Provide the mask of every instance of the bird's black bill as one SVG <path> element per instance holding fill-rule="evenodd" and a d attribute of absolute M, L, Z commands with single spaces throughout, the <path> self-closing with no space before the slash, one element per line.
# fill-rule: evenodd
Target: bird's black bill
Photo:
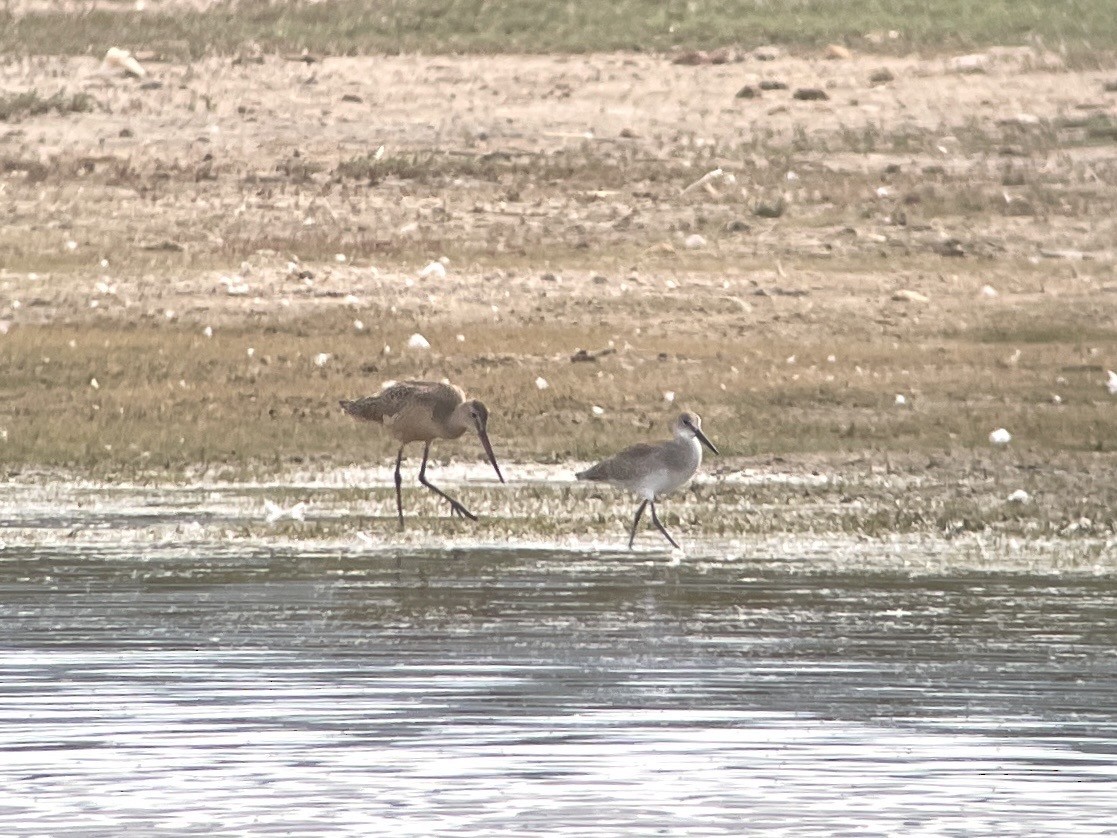
<path fill-rule="evenodd" d="M 714 445 L 699 428 L 694 428 L 696 436 L 709 450 L 715 454 L 719 454 L 720 453 Z"/>
<path fill-rule="evenodd" d="M 494 452 L 484 427 L 479 424 L 477 430 L 486 454 L 494 469 L 501 483 L 506 483 L 499 468 Z"/>

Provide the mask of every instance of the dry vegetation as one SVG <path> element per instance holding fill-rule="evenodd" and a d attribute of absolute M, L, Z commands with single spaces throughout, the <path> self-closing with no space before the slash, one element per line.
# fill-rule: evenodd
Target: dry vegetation
<path fill-rule="evenodd" d="M 661 431 L 676 404 L 699 410 L 731 469 L 748 462 L 806 469 L 870 463 L 909 473 L 945 468 L 942 485 L 969 481 L 992 428 L 1009 427 L 1015 441 L 979 467 L 1031 476 L 1041 465 L 1061 469 L 1059 522 L 1116 499 L 1106 479 L 1116 426 L 1105 371 L 1116 364 L 1117 95 L 1105 89 L 1116 75 L 1104 59 L 1073 64 L 1041 47 L 989 48 L 972 60 L 893 53 L 826 59 L 820 48 L 793 55 L 735 51 L 724 64 L 675 65 L 669 56 L 330 57 L 308 63 L 250 48 L 181 61 L 145 56 L 146 79 L 106 72 L 94 58 L 38 57 L 7 61 L 0 70 L 6 126 L 0 142 L 4 223 L 0 229 L 0 458 L 10 470 L 59 465 L 102 476 L 210 466 L 229 476 L 307 464 L 322 470 L 386 458 L 392 445 L 339 414 L 336 399 L 372 391 L 388 378 L 448 376 L 487 400 L 500 453 L 525 461 L 579 460 Z M 419 276 L 423 266 L 444 256 L 448 275 Z M 825 91 L 822 101 L 794 98 L 800 87 Z M 415 331 L 429 339 L 430 351 L 406 347 Z M 687 189 L 715 167 L 730 175 Z M 472 457 L 463 443 L 439 452 Z"/>

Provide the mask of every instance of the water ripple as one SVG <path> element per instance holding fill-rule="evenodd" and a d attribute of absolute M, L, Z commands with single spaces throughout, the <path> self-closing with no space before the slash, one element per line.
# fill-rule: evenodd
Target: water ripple
<path fill-rule="evenodd" d="M 668 567 L 626 554 L 482 549 L 373 554 L 202 544 L 144 548 L 85 545 L 7 549 L 0 566 L 0 830 L 9 834 L 342 835 L 535 835 L 555 831 L 609 836 L 768 833 L 778 835 L 1105 834 L 1117 829 L 1117 591 L 1107 578 L 978 573 L 909 576 L 896 572 L 815 572 L 774 556 Z"/>

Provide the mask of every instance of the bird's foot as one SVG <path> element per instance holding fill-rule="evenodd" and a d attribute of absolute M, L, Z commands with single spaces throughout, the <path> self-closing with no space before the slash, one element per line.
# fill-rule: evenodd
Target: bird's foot
<path fill-rule="evenodd" d="M 460 503 L 456 501 L 451 501 L 451 516 L 458 516 L 469 519 L 476 522 L 479 518 Z"/>

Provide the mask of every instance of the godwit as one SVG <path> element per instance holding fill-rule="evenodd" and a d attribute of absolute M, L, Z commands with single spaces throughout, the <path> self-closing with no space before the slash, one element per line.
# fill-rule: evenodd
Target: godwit
<path fill-rule="evenodd" d="M 680 547 L 657 518 L 655 503 L 656 498 L 670 493 L 683 485 L 694 475 L 702 461 L 702 444 L 716 454 L 717 449 L 701 430 L 701 421 L 698 415 L 685 411 L 670 424 L 675 438 L 656 444 L 639 444 L 632 446 L 576 475 L 577 479 L 602 482 L 626 489 L 642 497 L 643 501 L 637 509 L 631 530 L 629 548 L 632 549 L 638 523 L 645 508 L 650 505 L 652 521 L 674 548 Z"/>
<path fill-rule="evenodd" d="M 428 481 L 425 475 L 431 444 L 436 439 L 458 439 L 469 427 L 476 430 L 488 458 L 503 484 L 504 480 L 487 434 L 488 409 L 478 400 L 466 400 L 464 392 L 458 387 L 450 384 L 419 381 L 405 381 L 388 385 L 376 395 L 352 401 L 341 400 L 340 405 L 350 415 L 358 419 L 381 423 L 400 443 L 394 474 L 399 524 L 402 529 L 404 523 L 401 488 L 401 467 L 405 445 L 412 442 L 424 442 L 423 460 L 419 473 L 419 482 L 450 503 L 452 513 L 474 520 L 478 518 L 456 500 Z"/>

